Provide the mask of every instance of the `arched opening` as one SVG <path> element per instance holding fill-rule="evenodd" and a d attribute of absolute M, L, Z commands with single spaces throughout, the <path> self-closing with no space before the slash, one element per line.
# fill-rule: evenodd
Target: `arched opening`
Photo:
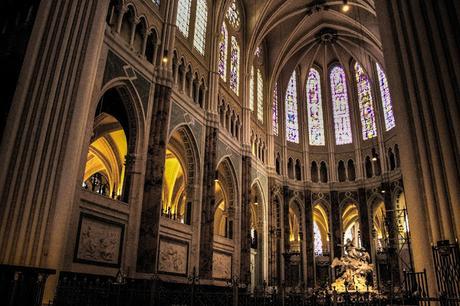
<path fill-rule="evenodd" d="M 162 206 L 162 216 L 181 223 L 190 225 L 192 217 L 192 206 L 194 194 L 195 168 L 191 166 L 196 164 L 196 160 L 192 144 L 192 140 L 185 128 L 180 128 L 171 135 L 167 146 L 163 181 Z"/>
<path fill-rule="evenodd" d="M 215 191 L 215 201 L 214 224 L 214 235 L 215 235 L 229 239 L 233 239 L 234 231 L 234 220 L 235 206 L 234 208 L 235 200 L 235 182 L 229 159 L 226 159 L 218 165 L 215 175 L 215 181 L 214 185 Z"/>
<path fill-rule="evenodd" d="M 294 163 L 292 158 L 289 158 L 288 163 L 288 176 L 290 179 L 294 179 Z"/>
<path fill-rule="evenodd" d="M 146 20 L 142 19 L 141 20 L 136 26 L 134 35 L 133 46 L 134 50 L 138 53 L 141 54 L 144 52 L 143 48 L 144 42 L 144 38 L 146 34 L 146 28 L 145 21 Z"/>
<path fill-rule="evenodd" d="M 378 201 L 380 202 L 375 203 L 374 207 L 373 222 L 373 228 L 374 246 L 377 253 L 383 253 L 386 246 L 386 242 L 388 237 L 387 230 L 385 224 L 386 213 L 385 206 L 383 201 Z"/>
<path fill-rule="evenodd" d="M 84 172 L 82 187 L 87 190 L 104 196 L 119 200 L 127 201 L 128 187 L 129 182 L 126 179 L 126 157 L 128 153 L 129 142 L 128 137 L 130 136 L 128 115 L 118 89 L 111 89 L 106 92 L 97 105 L 93 127 L 93 131 L 88 150 L 87 159 Z"/>
<path fill-rule="evenodd" d="M 346 181 L 346 175 L 344 162 L 341 159 L 338 164 L 338 178 L 339 182 L 343 182 Z"/>
<path fill-rule="evenodd" d="M 256 183 L 251 188 L 250 219 L 249 217 L 250 231 L 249 236 L 251 240 L 250 265 L 251 281 L 251 289 L 262 287 L 264 278 L 263 275 L 264 243 L 264 223 L 263 212 L 264 206 L 262 194 L 260 188 Z"/>
<path fill-rule="evenodd" d="M 316 161 L 313 161 L 311 164 L 311 178 L 312 182 L 317 183 L 319 181 L 318 168 Z"/>
<path fill-rule="evenodd" d="M 330 252 L 329 231 L 329 224 L 328 213 L 326 208 L 323 204 L 319 203 L 314 206 L 313 211 L 313 226 L 314 248 L 316 279 L 316 285 L 323 286 L 329 283 L 329 270 L 330 260 L 329 256 Z"/>
<path fill-rule="evenodd" d="M 230 223 L 228 202 L 227 197 L 225 193 L 225 190 L 220 181 L 216 180 L 215 185 L 215 194 L 216 198 L 217 208 L 214 215 L 214 234 L 225 238 L 232 239 L 233 237 L 233 232 L 231 227 L 230 229 Z"/>
<path fill-rule="evenodd" d="M 366 177 L 368 178 L 372 178 L 373 174 L 373 172 L 371 160 L 369 156 L 367 156 L 365 160 L 365 167 Z"/>
<path fill-rule="evenodd" d="M 399 146 L 396 144 L 394 148 L 394 150 L 396 161 L 396 167 L 399 168 L 401 166 L 400 161 Z"/>
<path fill-rule="evenodd" d="M 131 41 L 131 35 L 134 19 L 134 12 L 131 6 L 130 5 L 128 9 L 123 16 L 120 32 L 120 35 L 129 45 Z"/>
<path fill-rule="evenodd" d="M 353 160 L 349 159 L 347 164 L 348 176 L 348 180 L 351 181 L 355 181 L 356 177 L 355 168 Z"/>
<path fill-rule="evenodd" d="M 301 172 L 301 165 L 300 160 L 297 159 L 295 165 L 295 174 L 296 180 L 300 180 L 299 181 L 302 179 Z"/>
<path fill-rule="evenodd" d="M 355 203 L 350 203 L 345 205 L 342 213 L 342 220 L 343 240 L 343 244 L 345 247 L 345 251 L 347 254 L 347 244 L 352 243 L 356 247 L 361 247 L 360 229 L 359 218 L 359 211 Z"/>
<path fill-rule="evenodd" d="M 148 35 L 146 45 L 145 54 L 147 61 L 153 64 L 155 64 L 154 58 L 155 56 L 155 52 L 157 41 L 157 36 L 155 31 L 153 31 Z M 174 80 L 177 81 L 177 64 L 178 66 L 177 59 L 177 54 L 175 51 L 174 55 L 175 55 L 173 59 L 173 64 Z"/>
<path fill-rule="evenodd" d="M 389 148 L 388 153 L 389 162 L 389 166 L 390 170 L 394 170 L 396 168 L 396 164 L 395 155 L 392 150 L 393 149 Z"/>
<path fill-rule="evenodd" d="M 326 162 L 322 161 L 320 164 L 320 177 L 321 183 L 327 183 L 328 181 L 328 177 L 327 166 Z"/>
<path fill-rule="evenodd" d="M 298 203 L 295 201 L 290 203 L 289 208 L 288 216 L 289 228 L 289 241 L 286 259 L 286 276 L 287 286 L 294 287 L 298 286 L 301 280 L 302 270 L 301 256 L 302 244 L 302 216 L 300 207 Z"/>
<path fill-rule="evenodd" d="M 281 154 L 277 153 L 275 164 L 276 173 L 279 175 L 281 174 L 280 161 L 280 155 Z"/>

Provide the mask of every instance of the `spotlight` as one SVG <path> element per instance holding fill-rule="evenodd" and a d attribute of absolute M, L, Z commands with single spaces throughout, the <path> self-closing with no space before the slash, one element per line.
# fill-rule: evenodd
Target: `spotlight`
<path fill-rule="evenodd" d="M 383 190 L 381 190 L 381 193 L 384 194 L 386 192 L 383 188 Z"/>
<path fill-rule="evenodd" d="M 344 0 L 343 2 L 342 9 L 341 7 L 342 12 L 346 13 L 347 12 L 350 10 L 350 5 L 349 5 L 347 0 Z"/>
<path fill-rule="evenodd" d="M 169 62 L 168 61 L 168 59 L 166 56 L 162 58 L 162 62 L 165 63 Z"/>
<path fill-rule="evenodd" d="M 373 156 L 372 159 L 372 161 L 375 161 L 373 162 L 377 161 L 377 157 L 375 156 Z"/>

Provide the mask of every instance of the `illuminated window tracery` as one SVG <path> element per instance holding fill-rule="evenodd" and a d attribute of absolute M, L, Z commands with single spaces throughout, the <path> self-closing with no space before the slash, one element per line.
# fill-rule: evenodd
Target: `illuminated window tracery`
<path fill-rule="evenodd" d="M 259 121 L 263 122 L 263 114 L 264 109 L 263 100 L 263 78 L 260 69 L 257 69 L 257 117 Z"/>
<path fill-rule="evenodd" d="M 219 55 L 218 72 L 221 77 L 225 82 L 226 80 L 227 66 L 227 60 L 228 38 L 228 32 L 227 27 L 225 22 L 223 22 L 219 39 Z"/>
<path fill-rule="evenodd" d="M 204 55 L 206 43 L 206 38 L 207 18 L 208 10 L 206 0 L 198 0 L 196 10 L 195 28 L 194 41 L 194 47 L 203 55 Z"/>
<path fill-rule="evenodd" d="M 272 114 L 273 134 L 276 136 L 278 136 L 279 132 L 278 113 L 278 82 L 276 82 L 273 94 Z"/>
<path fill-rule="evenodd" d="M 354 66 L 357 85 L 358 93 L 358 102 L 360 110 L 360 114 L 362 126 L 362 132 L 364 140 L 370 139 L 377 136 L 377 133 L 375 121 L 375 116 L 373 106 L 373 102 L 369 80 L 362 67 L 356 62 Z"/>
<path fill-rule="evenodd" d="M 188 37 L 189 31 L 190 12 L 191 8 L 191 0 L 178 0 L 178 4 L 176 22 L 178 28 L 181 33 L 186 37 Z"/>
<path fill-rule="evenodd" d="M 286 137 L 289 142 L 299 143 L 299 132 L 298 121 L 297 98 L 297 91 L 296 76 L 296 72 L 294 71 L 291 77 L 287 87 L 285 100 L 286 112 Z"/>
<path fill-rule="evenodd" d="M 249 106 L 251 111 L 254 111 L 254 66 L 251 66 L 250 76 L 249 83 Z"/>
<path fill-rule="evenodd" d="M 235 0 L 233 0 L 230 4 L 227 11 L 226 16 L 231 26 L 235 29 L 239 29 L 241 21 L 240 16 L 239 10 L 238 9 L 237 4 Z"/>
<path fill-rule="evenodd" d="M 325 145 L 324 125 L 323 118 L 322 101 L 321 94 L 320 75 L 317 70 L 312 68 L 309 73 L 306 87 L 307 93 L 307 107 L 308 115 L 309 137 L 309 141 L 310 145 Z"/>
<path fill-rule="evenodd" d="M 235 36 L 232 36 L 231 39 L 230 65 L 230 87 L 238 96 L 239 94 L 239 78 L 240 52 L 240 48 L 237 40 Z"/>
<path fill-rule="evenodd" d="M 377 62 L 376 64 L 377 72 L 379 80 L 379 86 L 381 95 L 383 111 L 384 115 L 385 125 L 386 131 L 388 131 L 395 127 L 395 119 L 393 113 L 392 102 L 390 93 L 387 79 L 385 74 L 383 70 Z"/>
<path fill-rule="evenodd" d="M 340 145 L 352 143 L 352 135 L 350 121 L 348 98 L 346 82 L 345 75 L 343 68 L 339 66 L 335 66 L 330 73 L 330 83 L 332 96 L 333 108 L 335 130 L 335 134 L 336 144 Z"/>

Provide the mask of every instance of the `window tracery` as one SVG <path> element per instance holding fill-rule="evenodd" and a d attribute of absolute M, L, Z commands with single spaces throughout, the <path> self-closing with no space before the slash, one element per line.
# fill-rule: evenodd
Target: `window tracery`
<path fill-rule="evenodd" d="M 382 106 L 383 110 L 386 131 L 388 131 L 395 127 L 395 119 L 393 113 L 392 102 L 390 93 L 387 79 L 385 73 L 381 67 L 377 62 L 376 64 L 377 72 L 379 81 L 379 85 L 382 102 Z"/>
<path fill-rule="evenodd" d="M 308 115 L 309 137 L 309 141 L 310 145 L 316 145 L 320 146 L 325 145 L 324 124 L 323 118 L 322 101 L 321 93 L 320 76 L 319 72 L 316 69 L 312 68 L 309 73 L 307 83 L 307 107 Z"/>
<path fill-rule="evenodd" d="M 294 71 L 290 79 L 286 92 L 285 104 L 286 106 L 286 137 L 288 141 L 295 143 L 299 143 L 299 134 L 298 121 L 297 98 L 297 91 L 296 72 Z"/>
<path fill-rule="evenodd" d="M 180 32 L 186 37 L 188 37 L 189 31 L 190 12 L 191 8 L 191 0 L 178 0 L 177 16 L 176 21 L 177 26 Z"/>
<path fill-rule="evenodd" d="M 278 113 L 278 82 L 276 82 L 275 85 L 273 95 L 272 114 L 272 122 L 273 134 L 276 136 L 278 136 L 279 132 Z"/>
<path fill-rule="evenodd" d="M 240 14 L 238 9 L 237 4 L 235 0 L 233 0 L 230 4 L 227 11 L 226 16 L 230 24 L 234 29 L 238 30 L 240 26 L 241 21 Z"/>
<path fill-rule="evenodd" d="M 227 71 L 227 60 L 228 38 L 228 32 L 227 27 L 225 22 L 222 23 L 221 31 L 219 39 L 219 55 L 218 72 L 221 78 L 225 81 L 226 81 Z"/>
<path fill-rule="evenodd" d="M 348 98 L 346 83 L 345 73 L 342 67 L 336 66 L 331 69 L 330 75 L 330 82 L 332 97 L 333 107 L 334 123 L 336 144 L 340 145 L 352 143 L 352 135 L 350 121 Z"/>
<path fill-rule="evenodd" d="M 375 121 L 375 115 L 373 107 L 373 101 L 371 92 L 370 83 L 368 77 L 365 73 L 364 70 L 357 61 L 354 66 L 357 85 L 358 95 L 358 104 L 359 104 L 362 127 L 363 140 L 367 140 L 377 136 L 377 133 Z"/>
<path fill-rule="evenodd" d="M 230 65 L 230 87 L 238 96 L 239 94 L 239 85 L 240 53 L 240 48 L 236 37 L 232 35 L 231 40 Z"/>
<path fill-rule="evenodd" d="M 198 0 L 196 10 L 195 28 L 194 39 L 194 46 L 200 53 L 200 54 L 204 55 L 206 44 L 206 38 L 207 18 L 208 10 L 206 0 Z"/>
<path fill-rule="evenodd" d="M 254 86 L 255 88 L 254 81 L 254 66 L 251 66 L 250 76 L 249 83 L 249 107 L 251 111 L 254 111 Z"/>
<path fill-rule="evenodd" d="M 259 121 L 263 122 L 264 113 L 263 96 L 263 78 L 260 69 L 257 69 L 257 117 Z"/>

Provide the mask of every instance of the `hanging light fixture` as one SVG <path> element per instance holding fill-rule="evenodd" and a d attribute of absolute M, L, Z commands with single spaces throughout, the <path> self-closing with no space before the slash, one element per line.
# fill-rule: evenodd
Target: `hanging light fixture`
<path fill-rule="evenodd" d="M 342 12 L 346 13 L 347 12 L 350 10 L 350 5 L 348 4 L 348 0 L 343 0 L 343 4 L 341 8 Z"/>

